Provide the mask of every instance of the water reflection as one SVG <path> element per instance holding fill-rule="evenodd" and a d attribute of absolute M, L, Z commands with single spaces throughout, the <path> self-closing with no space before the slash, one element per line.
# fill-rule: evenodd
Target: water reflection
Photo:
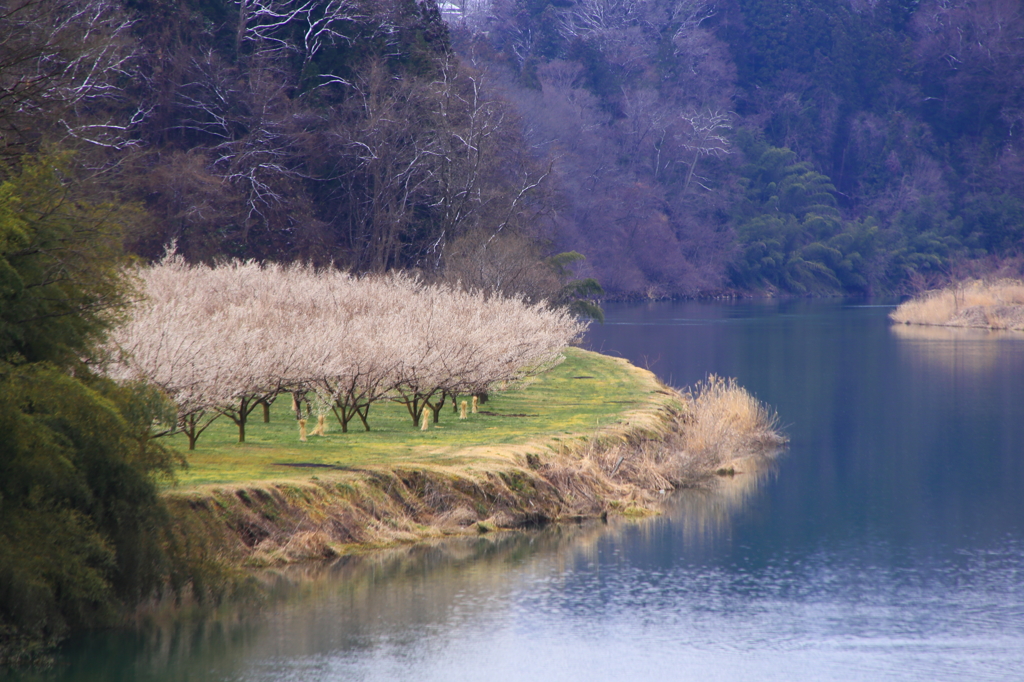
<path fill-rule="evenodd" d="M 270 603 L 260 611 L 245 607 L 151 623 L 136 632 L 99 633 L 78 639 L 66 647 L 55 670 L 18 676 L 17 680 L 88 681 L 149 680 L 164 682 L 199 679 L 251 679 L 253 661 L 335 656 L 350 660 L 378 654 L 381 648 L 409 653 L 426 639 L 467 628 L 473 631 L 507 617 L 514 603 L 530 595 L 572 594 L 572 576 L 586 574 L 596 566 L 625 558 L 636 543 L 646 544 L 671 527 L 683 545 L 697 552 L 727 532 L 732 518 L 776 470 L 770 462 L 752 459 L 739 462 L 737 475 L 719 478 L 701 489 L 683 491 L 667 501 L 663 516 L 640 519 L 613 518 L 608 524 L 598 521 L 552 526 L 538 531 L 455 538 L 341 558 L 333 563 L 298 566 L 262 573 L 261 580 L 269 587 Z M 285 679 L 264 669 L 268 679 Z"/>
<path fill-rule="evenodd" d="M 904 359 L 910 362 L 922 362 L 927 364 L 926 369 L 953 372 L 965 371 L 974 373 L 996 371 L 1005 372 L 1021 365 L 1020 349 L 1024 343 L 1024 333 L 1011 331 L 895 324 L 891 328 L 893 336 L 900 341 Z"/>
<path fill-rule="evenodd" d="M 680 536 L 687 550 L 692 552 L 719 537 L 727 535 L 736 516 L 759 492 L 764 483 L 776 477 L 779 471 L 779 460 L 775 457 L 765 458 L 746 458 L 734 461 L 735 474 L 716 477 L 709 487 L 679 492 L 666 508 L 662 520 L 648 525 L 652 528 L 660 523 L 668 523 Z"/>

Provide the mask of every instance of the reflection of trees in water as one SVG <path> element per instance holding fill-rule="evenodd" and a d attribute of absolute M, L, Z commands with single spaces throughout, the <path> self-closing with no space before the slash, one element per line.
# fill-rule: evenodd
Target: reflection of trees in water
<path fill-rule="evenodd" d="M 453 631 L 468 622 L 477 629 L 504 617 L 519 594 L 554 590 L 577 569 L 598 563 L 607 552 L 626 542 L 639 542 L 639 551 L 655 544 L 657 531 L 668 525 L 696 548 L 723 531 L 776 468 L 769 463 L 745 460 L 732 463 L 738 473 L 716 479 L 704 488 L 683 491 L 667 502 L 663 516 L 638 519 L 614 517 L 606 524 L 596 520 L 553 525 L 540 531 L 496 533 L 475 537 L 458 537 L 343 557 L 329 564 L 308 564 L 260 573 L 259 578 L 270 594 L 263 607 L 236 606 L 201 615 L 184 613 L 150 622 L 137 633 L 102 634 L 77 643 L 68 662 L 52 679 L 99 680 L 139 679 L 182 680 L 211 675 L 235 676 L 270 656 L 299 657 L 335 652 L 339 655 L 383 647 L 404 649 L 436 634 Z"/>
<path fill-rule="evenodd" d="M 1024 341 L 1024 333 L 1011 331 L 898 324 L 891 327 L 893 335 L 900 341 L 899 348 L 905 360 L 924 365 L 926 369 L 943 369 L 953 372 L 981 373 L 997 369 L 1001 371 L 1009 369 L 1008 362 L 1019 363 L 1021 345 Z"/>
<path fill-rule="evenodd" d="M 717 477 L 704 487 L 683 490 L 679 492 L 667 503 L 664 514 L 639 525 L 638 532 L 639 538 L 646 543 L 654 543 L 665 526 L 670 526 L 674 537 L 681 538 L 686 549 L 695 550 L 705 547 L 729 530 L 737 514 L 742 511 L 761 489 L 766 481 L 776 476 L 778 469 L 778 459 L 773 456 L 744 458 L 726 463 L 723 467 L 733 469 L 735 474 Z M 617 542 L 620 536 L 613 536 L 611 542 Z"/>

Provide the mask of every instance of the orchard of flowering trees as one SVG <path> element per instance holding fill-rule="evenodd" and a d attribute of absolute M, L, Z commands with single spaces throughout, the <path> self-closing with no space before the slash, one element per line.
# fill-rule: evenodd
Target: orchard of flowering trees
<path fill-rule="evenodd" d="M 414 426 L 428 408 L 435 419 L 447 400 L 516 382 L 559 361 L 561 349 L 579 337 L 586 326 L 566 311 L 507 297 L 445 286 L 430 286 L 402 274 L 358 278 L 336 270 L 295 264 L 287 266 L 238 261 L 215 267 L 189 264 L 176 255 L 137 272 L 144 297 L 133 309 L 126 323 L 111 333 L 105 372 L 119 382 L 145 381 L 160 387 L 178 406 L 177 426 L 187 434 L 191 450 L 206 427 L 218 416 L 226 416 L 238 424 L 240 441 L 244 441 L 247 418 L 258 405 L 267 405 L 282 393 L 315 394 L 317 403 L 336 416 L 344 432 L 355 418 L 369 431 L 369 410 L 376 401 L 394 400 L 407 406 Z"/>

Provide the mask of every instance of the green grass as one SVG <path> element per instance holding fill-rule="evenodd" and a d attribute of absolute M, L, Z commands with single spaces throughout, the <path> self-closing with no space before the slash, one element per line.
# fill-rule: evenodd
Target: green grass
<path fill-rule="evenodd" d="M 441 411 L 440 423 L 425 433 L 414 427 L 405 406 L 395 403 L 376 403 L 369 412 L 370 432 L 365 432 L 358 420 L 350 424 L 350 432 L 345 434 L 331 414 L 326 437 L 311 436 L 305 443 L 299 441 L 299 429 L 286 394 L 272 406 L 270 423 L 262 423 L 262 408 L 257 408 L 246 425 L 246 443 L 237 443 L 237 426 L 222 416 L 199 438 L 195 452 L 187 452 L 187 439 L 180 434 L 171 437 L 172 446 L 186 454 L 189 468 L 178 476 L 178 487 L 259 480 L 303 479 L 337 470 L 417 465 L 440 466 L 475 466 L 496 456 L 506 456 L 512 446 L 555 442 L 562 439 L 588 435 L 623 418 L 623 414 L 647 404 L 660 387 L 651 375 L 617 359 L 568 348 L 565 361 L 518 390 L 493 395 L 480 409 L 496 415 L 470 414 L 468 420 L 459 420 L 449 404 Z M 286 466 L 290 464 L 326 465 L 337 469 Z"/>

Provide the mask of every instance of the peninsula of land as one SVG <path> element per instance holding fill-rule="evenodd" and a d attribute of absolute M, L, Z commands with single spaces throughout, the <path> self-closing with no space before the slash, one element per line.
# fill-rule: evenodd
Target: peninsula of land
<path fill-rule="evenodd" d="M 181 540 L 221 564 L 256 567 L 329 558 L 344 553 L 446 535 L 538 526 L 557 521 L 614 514 L 639 515 L 653 514 L 668 491 L 708 481 L 716 473 L 735 473 L 742 458 L 767 456 L 784 444 L 772 412 L 733 382 L 713 377 L 685 394 L 665 386 L 651 373 L 619 359 L 569 347 L 563 362 L 521 387 L 495 395 L 464 419 L 451 408 L 425 431 L 411 427 L 403 407 L 394 404 L 377 407 L 375 430 L 342 432 L 336 428 L 302 442 L 290 408 L 275 404 L 267 422 L 252 425 L 245 443 L 238 443 L 230 424 L 215 425 L 189 458 L 189 469 L 163 494 Z"/>

